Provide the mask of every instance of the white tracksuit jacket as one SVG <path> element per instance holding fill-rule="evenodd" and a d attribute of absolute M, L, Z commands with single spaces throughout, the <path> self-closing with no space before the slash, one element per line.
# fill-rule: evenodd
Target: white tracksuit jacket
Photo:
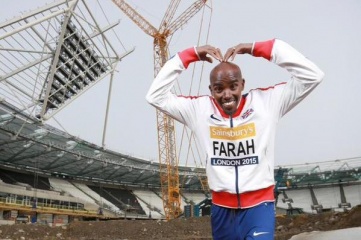
<path fill-rule="evenodd" d="M 194 133 L 205 155 L 206 161 L 206 169 L 209 186 L 212 191 L 212 200 L 214 204 L 232 208 L 248 208 L 267 201 L 274 201 L 274 144 L 276 127 L 279 119 L 306 97 L 323 79 L 324 74 L 317 66 L 288 44 L 278 39 L 263 42 L 255 42 L 253 45 L 252 56 L 262 57 L 274 63 L 287 70 L 291 75 L 291 79 L 286 83 L 281 83 L 271 87 L 255 89 L 244 95 L 236 112 L 231 118 L 226 114 L 211 96 L 196 96 L 188 97 L 175 95 L 171 91 L 178 76 L 187 68 L 189 63 L 199 60 L 194 48 L 188 49 L 177 54 L 166 63 L 153 82 L 146 96 L 147 101 L 152 105 L 190 128 Z"/>

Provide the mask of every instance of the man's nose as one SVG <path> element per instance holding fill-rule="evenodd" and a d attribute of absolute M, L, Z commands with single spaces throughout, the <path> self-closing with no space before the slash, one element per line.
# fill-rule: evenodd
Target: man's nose
<path fill-rule="evenodd" d="M 223 97 L 226 98 L 231 98 L 232 96 L 232 94 L 230 90 L 229 89 L 225 89 L 223 93 Z"/>

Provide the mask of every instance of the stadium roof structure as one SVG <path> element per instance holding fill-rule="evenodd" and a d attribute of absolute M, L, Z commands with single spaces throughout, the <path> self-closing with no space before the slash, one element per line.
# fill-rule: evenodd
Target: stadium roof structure
<path fill-rule="evenodd" d="M 11 169 L 17 169 L 21 171 L 59 177 L 67 179 L 74 179 L 106 183 L 129 185 L 148 186 L 159 187 L 160 183 L 159 164 L 145 159 L 138 158 L 108 150 L 68 134 L 51 126 L 41 123 L 34 117 L 23 114 L 18 110 L 4 101 L 0 102 L 0 167 Z M 198 168 L 180 167 L 180 181 L 185 188 L 190 188 L 201 189 L 200 183 L 197 177 L 206 175 L 204 169 Z"/>
<path fill-rule="evenodd" d="M 355 157 L 357 158 L 339 159 L 331 161 L 309 163 L 299 164 L 284 166 L 279 166 L 275 168 L 275 177 L 278 182 L 280 187 L 305 187 L 317 185 L 317 186 L 334 184 L 347 183 L 359 183 L 361 180 L 361 157 Z"/>

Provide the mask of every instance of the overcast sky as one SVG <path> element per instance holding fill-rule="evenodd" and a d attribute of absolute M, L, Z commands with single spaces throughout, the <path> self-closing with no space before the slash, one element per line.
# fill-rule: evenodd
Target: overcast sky
<path fill-rule="evenodd" d="M 209 2 L 202 21 L 202 11 L 171 38 L 169 49 L 171 55 L 191 46 L 208 43 L 218 47 L 224 52 L 230 47 L 242 42 L 250 42 L 279 38 L 289 43 L 318 65 L 326 74 L 324 82 L 319 86 L 302 102 L 282 119 L 278 127 L 275 156 L 276 165 L 284 165 L 327 161 L 346 158 L 361 157 L 361 114 L 360 110 L 361 100 L 361 81 L 360 77 L 361 59 L 361 0 L 340 0 L 264 1 L 259 0 L 245 1 L 228 1 L 214 0 Z M 155 109 L 146 103 L 145 96 L 153 77 L 153 40 L 128 19 L 116 5 L 109 0 L 100 0 L 109 18 L 122 20 L 116 31 L 126 49 L 120 49 L 121 53 L 136 46 L 135 51 L 120 62 L 113 87 L 106 142 L 106 148 L 113 150 L 153 160 L 158 160 L 158 151 Z M 105 110 L 109 80 L 105 79 L 59 113 L 55 117 L 69 133 L 96 144 L 101 144 Z M 289 79 L 289 74 L 284 70 L 262 59 L 239 55 L 234 61 L 241 66 L 246 82 L 246 91 L 258 87 L 266 87 Z M 161 0 L 133 0 L 127 2 L 156 27 L 158 27 L 169 1 Z M 20 12 L 41 6 L 50 0 L 25 1 L 21 0 L 1 0 L 0 21 L 17 16 Z M 209 71 L 215 64 L 206 64 L 203 70 L 198 63 L 198 71 L 203 72 L 202 78 L 195 79 L 196 84 L 191 91 L 195 95 L 200 81 L 199 94 L 208 94 L 208 81 Z M 181 85 L 189 88 L 192 67 L 181 78 Z M 194 1 L 186 0 L 179 8 L 184 9 Z M 49 124 L 62 128 L 51 119 Z M 98 7 L 94 15 L 103 14 Z M 201 22 L 203 25 L 201 35 L 199 35 Z M 91 4 L 96 4 L 95 0 L 91 0 Z"/>

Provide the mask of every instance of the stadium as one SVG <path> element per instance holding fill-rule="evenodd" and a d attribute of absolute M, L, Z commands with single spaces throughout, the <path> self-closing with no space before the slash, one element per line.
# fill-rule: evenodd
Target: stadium
<path fill-rule="evenodd" d="M 103 79 L 115 76 L 115 65 L 132 53 L 133 49 L 120 53 L 116 51 L 109 35 L 117 23 L 100 26 L 85 1 L 58 1 L 0 24 L 1 69 L 0 84 L 0 225 L 23 223 L 35 223 L 53 226 L 63 226 L 75 221 L 108 220 L 130 219 L 137 220 L 164 220 L 209 216 L 211 199 L 206 181 L 205 167 L 199 166 L 179 165 L 172 154 L 163 156 L 161 152 L 159 162 L 107 149 L 103 146 L 94 144 L 55 127 L 45 122 Z M 278 215 L 295 215 L 304 213 L 319 214 L 326 212 L 346 212 L 361 204 L 361 157 L 291 165 L 278 166 L 274 169 Z M 113 1 L 131 18 L 136 13 L 123 1 Z M 162 137 L 172 142 L 172 132 L 159 133 L 159 144 L 163 143 Z M 188 10 L 195 15 L 203 5 L 193 5 Z M 167 144 L 159 147 L 170 153 L 174 146 Z M 161 43 L 155 45 L 155 49 L 162 51 Z M 160 56 L 158 64 L 160 68 L 164 59 Z M 195 2 L 201 4 L 207 1 Z"/>

